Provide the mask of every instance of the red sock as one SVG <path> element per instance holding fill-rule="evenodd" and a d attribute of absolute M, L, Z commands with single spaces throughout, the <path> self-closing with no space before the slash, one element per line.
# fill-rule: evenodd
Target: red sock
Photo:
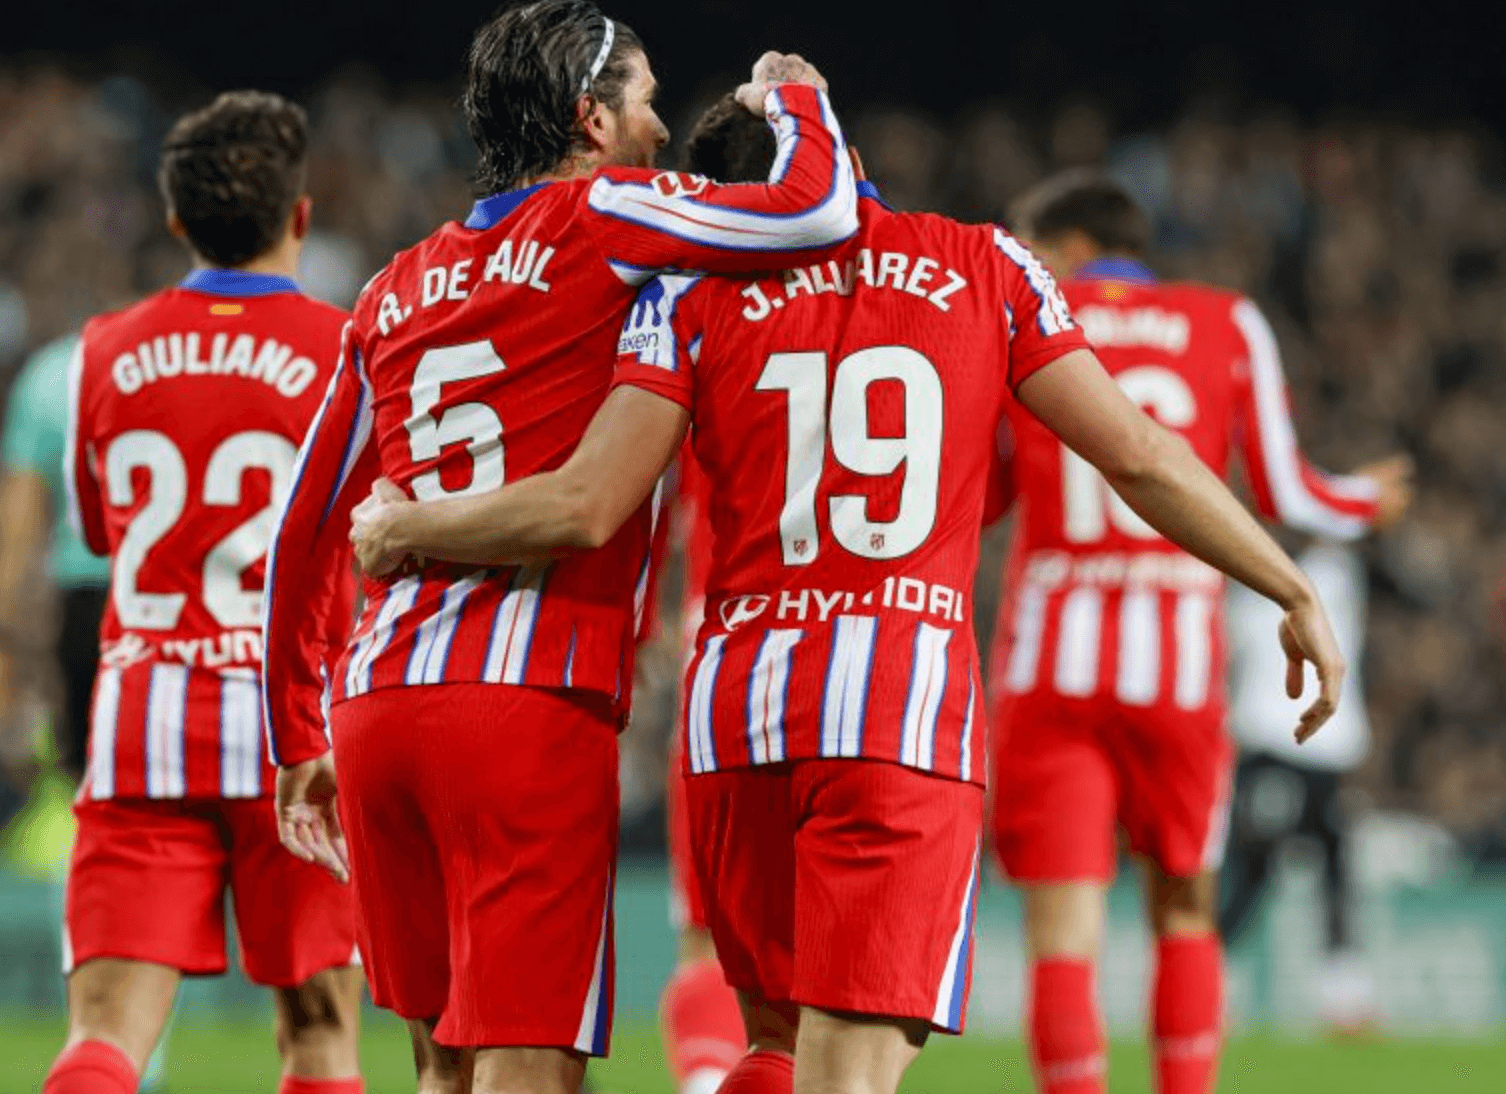
<path fill-rule="evenodd" d="M 115 1046 L 101 1040 L 85 1040 L 62 1052 L 55 1061 L 42 1087 L 43 1094 L 136 1094 L 138 1078 L 134 1065 L 125 1053 Z"/>
<path fill-rule="evenodd" d="M 284 1076 L 278 1089 L 278 1094 L 364 1094 L 363 1080 L 359 1077 L 344 1079 L 314 1079 L 288 1076 Z"/>
<path fill-rule="evenodd" d="M 794 1058 L 786 1053 L 767 1049 L 759 1049 L 745 1054 L 718 1088 L 718 1094 L 791 1094 L 794 1087 Z"/>
<path fill-rule="evenodd" d="M 1164 937 L 1158 944 L 1154 996 L 1154 1044 L 1159 1094 L 1207 1094 L 1213 1089 L 1222 1037 L 1222 966 L 1220 941 L 1214 934 Z"/>
<path fill-rule="evenodd" d="M 1094 994 L 1094 969 L 1088 960 L 1065 958 L 1052 958 L 1035 961 L 1031 970 L 1031 996 L 1028 1023 L 1033 1065 L 1040 1094 L 1105 1094 L 1105 1042 Z"/>
<path fill-rule="evenodd" d="M 747 1044 L 741 1010 L 735 992 L 727 983 L 719 963 L 713 959 L 703 959 L 678 968 L 666 986 L 661 1001 L 662 1029 L 667 1059 L 678 1088 L 684 1090 L 694 1079 L 694 1086 L 713 1092 L 719 1081 L 743 1059 Z"/>

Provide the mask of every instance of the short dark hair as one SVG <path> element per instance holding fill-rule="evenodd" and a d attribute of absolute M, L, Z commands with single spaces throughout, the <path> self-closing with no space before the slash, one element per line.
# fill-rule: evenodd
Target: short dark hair
<path fill-rule="evenodd" d="M 695 123 L 687 143 L 685 164 L 688 171 L 727 183 L 762 182 L 768 178 L 777 153 L 776 142 L 768 124 L 741 105 L 732 93 L 728 93 L 707 109 Z"/>
<path fill-rule="evenodd" d="M 1089 170 L 1072 170 L 1049 178 L 1030 190 L 1012 208 L 1011 227 L 1019 235 L 1041 242 L 1050 242 L 1071 231 L 1082 231 L 1103 251 L 1142 256 L 1150 246 L 1151 230 L 1148 217 L 1123 186 L 1100 172 Z"/>
<path fill-rule="evenodd" d="M 163 143 L 159 167 L 159 183 L 165 202 L 184 227 L 193 250 L 209 262 L 226 267 L 239 266 L 265 253 L 278 243 L 294 205 L 304 192 L 308 143 L 307 117 L 302 108 L 278 95 L 262 91 L 246 90 L 221 93 L 211 104 L 181 117 L 172 127 Z"/>
<path fill-rule="evenodd" d="M 609 20 L 590 0 L 539 0 L 500 12 L 476 31 L 469 51 L 462 109 L 478 153 L 476 184 L 484 194 L 515 188 L 519 182 L 552 171 L 583 143 L 577 105 L 582 93 L 614 110 L 620 108 L 632 54 L 643 50 L 639 37 L 622 22 L 611 21 L 614 42 L 600 71 L 591 79 L 591 67 L 604 42 Z"/>

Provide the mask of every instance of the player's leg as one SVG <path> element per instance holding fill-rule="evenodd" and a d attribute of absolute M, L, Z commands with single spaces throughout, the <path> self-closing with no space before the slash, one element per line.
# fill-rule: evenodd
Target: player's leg
<path fill-rule="evenodd" d="M 470 1094 L 475 1058 L 474 1050 L 451 1048 L 437 1044 L 433 1037 L 434 1022 L 410 1021 L 408 1025 L 412 1045 L 417 1083 L 417 1094 Z"/>
<path fill-rule="evenodd" d="M 1217 931 L 1217 868 L 1222 859 L 1228 829 L 1232 749 L 1223 731 L 1221 715 L 1215 711 L 1199 716 L 1164 718 L 1160 724 L 1127 725 L 1124 754 L 1120 756 L 1126 788 L 1121 818 L 1133 850 L 1147 859 L 1149 916 L 1157 945 L 1152 1003 L 1153 1046 L 1159 1094 L 1207 1094 L 1213 1090 L 1223 1033 L 1223 976 L 1221 943 Z"/>
<path fill-rule="evenodd" d="M 795 942 L 791 997 L 801 1005 L 795 1072 L 796 1094 L 892 1094 L 932 1029 L 960 1034 L 964 1023 L 972 964 L 973 926 L 979 882 L 983 793 L 979 786 L 939 778 L 892 763 L 812 759 L 795 763 L 792 779 L 795 826 Z"/>
<path fill-rule="evenodd" d="M 790 804 L 790 764 L 692 775 L 684 783 L 693 876 L 722 969 L 737 992 L 749 1049 L 740 1057 L 719 1088 L 720 1094 L 791 1094 L 800 1007 L 791 998 L 794 945 L 794 832 Z"/>
<path fill-rule="evenodd" d="M 433 1036 L 438 1045 L 476 1049 L 472 1088 L 478 1094 L 573 1094 L 582 1080 L 587 1057 L 606 1055 L 612 1007 L 613 938 L 611 902 L 617 839 L 618 797 L 617 717 L 606 698 L 589 693 L 457 683 L 413 690 L 427 693 L 413 725 L 429 743 L 413 769 L 424 814 L 442 865 L 448 918 L 450 989 Z"/>
<path fill-rule="evenodd" d="M 1218 880 L 1216 870 L 1206 870 L 1191 876 L 1173 876 L 1154 863 L 1148 865 L 1149 912 L 1156 944 L 1152 1013 L 1158 1094 L 1207 1094 L 1213 1089 L 1222 1037 L 1223 1003 L 1222 948 L 1216 928 Z"/>
<path fill-rule="evenodd" d="M 466 1094 L 469 1088 L 470 1053 L 439 1047 L 431 1034 L 447 1001 L 450 986 L 448 913 L 439 855 L 419 803 L 414 778 L 419 752 L 438 746 L 416 732 L 417 712 L 437 701 L 428 688 L 391 688 L 334 705 L 331 716 L 341 815 L 349 847 L 359 950 L 374 1002 L 407 1020 L 413 1044 L 418 1094 Z M 437 716 L 462 717 L 461 712 L 445 707 Z"/>
<path fill-rule="evenodd" d="M 229 838 L 231 883 L 242 962 L 248 979 L 273 990 L 276 1040 L 283 1062 L 282 1094 L 359 1094 L 361 1086 L 358 1052 L 359 1011 L 364 979 L 356 960 L 355 910 L 350 890 L 322 870 L 287 853 L 278 840 L 274 806 L 268 798 L 224 801 L 219 807 Z"/>
<path fill-rule="evenodd" d="M 793 1087 L 796 1094 L 894 1094 L 907 1068 L 919 1054 L 930 1033 L 931 1023 L 923 1019 L 901 1019 L 833 1013 L 817 1008 L 801 1008 Z"/>
<path fill-rule="evenodd" d="M 66 1043 L 44 1085 L 45 1094 L 134 1094 L 140 1076 L 168 1018 L 181 974 L 217 974 L 225 969 L 225 929 L 223 907 L 225 852 L 214 821 L 184 803 L 84 801 L 75 806 L 78 827 L 67 887 L 64 929 L 65 972 L 68 976 L 69 1028 Z"/>
<path fill-rule="evenodd" d="M 83 964 L 69 975 L 67 989 L 69 1012 L 68 1034 L 63 1051 L 57 1057 L 43 1085 L 43 1094 L 135 1094 L 140 1076 L 170 1014 L 181 976 L 176 968 L 146 962 L 98 957 Z"/>
<path fill-rule="evenodd" d="M 1022 891 L 1029 968 L 1026 1007 L 1027 1036 L 1037 1087 L 1046 1094 L 1099 1094 L 1106 1089 L 1106 1038 L 1096 997 L 1095 972 L 1104 929 L 1104 894 L 1118 867 L 1115 828 L 1118 795 L 1117 774 L 1094 729 L 1100 718 L 1082 705 L 1048 699 L 1017 698 L 996 712 L 995 777 L 992 824 L 995 848 L 1004 872 Z"/>
<path fill-rule="evenodd" d="M 360 1094 L 362 1088 L 358 1052 L 359 1014 L 365 979 L 359 967 L 323 969 L 293 988 L 274 988 L 274 1026 L 277 1046 L 284 1063 L 280 1094 Z"/>
<path fill-rule="evenodd" d="M 1263 900 L 1276 855 L 1284 839 L 1296 828 L 1302 804 L 1276 761 L 1260 753 L 1242 756 L 1238 762 L 1235 780 L 1229 844 L 1222 873 L 1219 933 L 1226 942 L 1233 943 L 1243 933 Z"/>
<path fill-rule="evenodd" d="M 716 955 L 690 853 L 689 824 L 684 792 L 685 777 L 678 749 L 671 749 L 666 800 L 668 820 L 671 916 L 680 936 L 678 963 L 661 996 L 660 1010 L 665 1056 L 679 1094 L 713 1094 L 743 1055 L 748 1045 L 738 998 L 727 981 Z"/>

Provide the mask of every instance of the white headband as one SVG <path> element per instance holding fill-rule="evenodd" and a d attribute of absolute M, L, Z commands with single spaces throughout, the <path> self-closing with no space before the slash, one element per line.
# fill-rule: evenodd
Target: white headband
<path fill-rule="evenodd" d="M 581 94 L 586 94 L 594 80 L 598 77 L 606 62 L 613 46 L 615 37 L 615 23 L 607 16 L 605 22 L 605 29 L 601 45 L 591 65 L 587 76 L 583 78 L 580 90 Z"/>

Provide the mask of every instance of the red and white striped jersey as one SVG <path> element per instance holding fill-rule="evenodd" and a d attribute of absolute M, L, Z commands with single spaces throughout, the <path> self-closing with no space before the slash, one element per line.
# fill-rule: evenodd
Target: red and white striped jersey
<path fill-rule="evenodd" d="M 1224 702 L 1223 576 L 1154 533 L 1108 486 L 1098 473 L 1017 405 L 1008 415 L 1013 431 L 1012 476 L 1023 507 L 1008 565 L 990 672 L 991 691 L 999 697 L 1040 691 L 1177 713 Z M 1366 533 L 1375 516 L 1376 490 L 1367 478 L 1327 476 L 1305 462 L 1296 441 L 1275 337 L 1254 303 L 1235 293 L 1197 284 L 1160 284 L 1139 263 L 1111 259 L 1092 264 L 1063 289 L 1100 360 L 1132 400 L 1167 427 L 1178 431 L 1213 470 L 1223 476 L 1237 450 L 1261 513 L 1284 524 L 1332 539 L 1350 539 Z"/>
<path fill-rule="evenodd" d="M 295 483 L 270 556 L 264 693 L 276 762 L 290 766 L 326 749 L 318 708 L 319 680 L 310 655 L 334 558 L 347 538 L 349 512 L 380 473 L 420 500 L 485 492 L 564 463 L 611 386 L 614 345 L 639 287 L 665 268 L 746 272 L 812 258 L 856 229 L 855 183 L 845 145 L 823 93 L 788 84 L 771 92 L 765 106 L 779 146 L 769 184 L 722 186 L 696 176 L 621 167 L 496 195 L 478 203 L 465 223 L 450 223 L 396 259 L 364 289 L 347 332 L 337 378 L 299 459 Z M 487 569 L 419 564 L 367 586 L 367 604 L 333 682 L 334 703 L 388 687 L 463 681 L 596 690 L 623 701 L 631 682 L 635 616 L 648 587 L 650 505 L 603 549 L 538 566 Z"/>
<path fill-rule="evenodd" d="M 890 213 L 878 200 L 863 201 L 859 234 L 828 260 L 754 282 L 667 275 L 646 287 L 621 339 L 617 380 L 670 398 L 692 411 L 694 454 L 708 480 L 713 547 L 705 615 L 687 676 L 686 761 L 691 773 L 816 757 L 864 757 L 905 764 L 956 779 L 983 782 L 977 650 L 969 617 L 986 488 L 1000 417 L 1014 387 L 1038 368 L 1087 344 L 1045 269 L 1018 241 L 992 226 L 965 226 L 938 216 Z"/>
<path fill-rule="evenodd" d="M 123 312 L 94 319 L 84 328 L 71 375 L 66 478 L 72 517 L 93 551 L 112 557 L 111 598 L 101 624 L 101 667 L 92 702 L 89 769 L 84 792 L 94 798 L 248 798 L 272 791 L 264 749 L 258 687 L 264 566 L 276 511 L 289 489 L 298 448 L 332 375 L 346 313 L 303 296 L 289 279 L 208 268 Z M 343 646 L 355 590 L 348 570 L 327 621 L 336 634 L 320 633 L 309 654 L 319 666 L 331 641 Z"/>

